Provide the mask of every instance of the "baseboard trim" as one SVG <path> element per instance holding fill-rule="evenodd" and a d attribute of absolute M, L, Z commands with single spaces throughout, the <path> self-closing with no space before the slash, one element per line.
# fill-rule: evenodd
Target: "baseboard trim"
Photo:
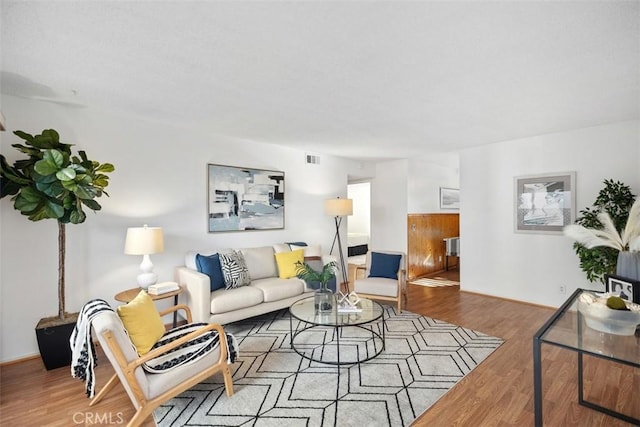
<path fill-rule="evenodd" d="M 40 358 L 40 354 L 34 354 L 11 360 L 2 362 L 0 362 L 0 367 L 8 366 L 25 362 L 31 360 L 35 359 Z"/>
<path fill-rule="evenodd" d="M 488 294 L 473 291 L 463 290 L 461 288 L 460 292 L 486 297 L 493 298 L 505 301 L 513 302 L 535 307 L 554 310 L 557 310 L 557 307 L 555 307 L 534 303 L 526 301 L 519 300 Z"/>

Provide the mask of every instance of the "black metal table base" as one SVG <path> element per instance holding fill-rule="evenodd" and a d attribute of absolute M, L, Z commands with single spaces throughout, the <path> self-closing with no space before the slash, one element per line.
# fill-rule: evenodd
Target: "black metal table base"
<path fill-rule="evenodd" d="M 372 324 L 367 327 L 359 325 L 328 326 L 312 324 L 294 332 L 291 317 L 290 320 L 290 326 L 291 338 L 290 343 L 293 350 L 302 357 L 314 362 L 339 366 L 346 365 L 351 365 L 363 363 L 376 357 L 384 351 L 385 347 L 385 340 L 384 336 L 385 324 L 383 316 L 382 329 L 382 334 L 375 331 Z M 337 360 L 325 360 L 308 355 L 298 349 L 295 344 L 295 338 L 302 333 L 314 328 L 329 328 L 333 329 L 335 333 L 336 351 Z M 340 360 L 340 330 L 349 327 L 357 327 L 365 330 L 371 333 L 371 337 L 374 349 L 373 353 L 362 359 L 359 358 L 360 352 L 358 348 L 357 352 L 357 360 L 353 361 L 347 360 Z M 323 342 L 320 346 L 324 348 L 328 343 Z M 325 353 L 322 350 L 320 354 Z M 376 343 L 379 339 L 380 343 Z"/>

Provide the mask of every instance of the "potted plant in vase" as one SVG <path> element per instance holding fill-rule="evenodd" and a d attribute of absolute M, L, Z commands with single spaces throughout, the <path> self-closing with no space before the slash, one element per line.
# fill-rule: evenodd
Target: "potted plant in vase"
<path fill-rule="evenodd" d="M 69 346 L 69 338 L 78 315 L 65 312 L 65 268 L 66 224 L 80 224 L 86 220 L 85 207 L 98 212 L 102 207 L 95 199 L 108 194 L 103 190 L 107 187 L 109 178 L 106 174 L 114 171 L 114 166 L 109 163 L 102 164 L 88 159 L 84 151 L 79 151 L 77 155 L 72 155 L 72 145 L 60 142 L 59 133 L 49 128 L 38 135 L 33 136 L 22 131 L 14 131 L 15 135 L 24 140 L 24 144 L 11 144 L 15 148 L 29 157 L 18 160 L 10 166 L 5 157 L 0 154 L 0 199 L 10 195 L 15 209 L 32 221 L 55 219 L 58 225 L 58 315 L 41 319 L 36 327 L 39 349 L 46 368 L 51 369 L 69 364 L 71 357 Z"/>
<path fill-rule="evenodd" d="M 635 197 L 631 192 L 630 187 L 612 180 L 604 180 L 605 187 L 600 191 L 593 208 L 586 208 L 580 212 L 581 217 L 577 219 L 576 223 L 565 227 L 564 234 L 575 240 L 573 247 L 580 260 L 580 267 L 586 274 L 589 281 L 593 282 L 598 280 L 604 283 L 607 274 L 613 274 L 634 279 L 640 279 L 640 201 L 635 201 Z"/>
<path fill-rule="evenodd" d="M 333 261 L 324 265 L 321 270 L 316 270 L 306 263 L 302 262 L 296 262 L 296 272 L 298 277 L 306 282 L 308 286 L 310 286 L 315 283 L 319 283 L 319 289 L 316 290 L 314 297 L 314 301 L 315 309 L 320 312 L 332 311 L 334 294 L 327 286 L 328 282 L 332 279 L 336 277 L 337 263 Z"/>

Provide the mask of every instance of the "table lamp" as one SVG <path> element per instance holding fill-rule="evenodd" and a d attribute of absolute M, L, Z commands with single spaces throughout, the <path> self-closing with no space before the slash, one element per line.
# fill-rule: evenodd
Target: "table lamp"
<path fill-rule="evenodd" d="M 137 282 L 140 287 L 144 289 L 157 282 L 157 274 L 153 272 L 153 265 L 149 256 L 150 254 L 161 253 L 163 250 L 163 233 L 161 227 L 148 227 L 146 224 L 142 227 L 133 227 L 127 229 L 124 253 L 131 255 L 143 255 L 143 259 L 140 265 L 141 272 L 137 277 Z"/>
<path fill-rule="evenodd" d="M 326 214 L 334 217 L 335 223 L 336 231 L 330 253 L 332 254 L 336 239 L 338 244 L 340 259 L 340 266 L 342 273 L 343 280 L 346 284 L 347 288 L 347 294 L 349 291 L 349 287 L 348 280 L 341 241 L 339 230 L 342 221 L 342 217 L 352 215 L 353 213 L 353 199 L 342 199 L 338 197 L 337 198 L 325 200 L 325 212 Z"/>

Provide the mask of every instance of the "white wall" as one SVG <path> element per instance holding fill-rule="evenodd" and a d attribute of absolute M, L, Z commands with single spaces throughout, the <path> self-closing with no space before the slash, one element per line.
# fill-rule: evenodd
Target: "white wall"
<path fill-rule="evenodd" d="M 407 186 L 409 169 L 407 160 L 396 160 L 392 161 L 376 163 L 375 177 L 371 182 L 371 228 L 370 249 L 376 249 L 402 251 L 406 253 L 407 249 L 407 215 L 408 197 Z"/>
<path fill-rule="evenodd" d="M 465 150 L 460 154 L 461 188 L 461 236 L 464 256 L 461 261 L 461 289 L 557 307 L 578 287 L 602 289 L 600 285 L 588 282 L 579 267 L 578 259 L 572 248 L 572 241 L 562 235 L 530 234 L 514 233 L 514 176 L 576 171 L 577 211 L 591 206 L 605 179 L 619 180 L 632 187 L 634 194 L 640 194 L 639 158 L 640 142 L 640 125 L 638 120 L 516 140 Z M 567 296 L 559 293 L 560 285 L 567 286 Z"/>
<path fill-rule="evenodd" d="M 458 211 L 444 210 L 440 209 L 440 187 L 453 188 L 459 188 L 459 160 L 457 154 L 439 155 L 430 155 L 428 159 L 409 159 L 409 165 L 408 196 L 408 213 L 423 213 L 456 212 Z"/>
<path fill-rule="evenodd" d="M 371 215 L 370 216 L 371 196 L 371 186 L 370 182 L 364 182 L 360 183 L 348 184 L 348 198 L 353 199 L 353 215 L 348 217 L 348 232 L 369 235 L 370 231 Z"/>
<path fill-rule="evenodd" d="M 122 254 L 126 227 L 146 224 L 164 227 L 165 252 L 151 257 L 160 280 L 172 280 L 174 268 L 183 264 L 184 253 L 190 249 L 267 245 L 277 242 L 302 240 L 321 244 L 328 252 L 334 235 L 334 222 L 324 214 L 323 205 L 325 198 L 346 197 L 348 173 L 353 170 L 361 170 L 363 166 L 341 158 L 323 155 L 321 165 L 304 164 L 304 152 L 277 146 L 240 141 L 148 121 L 84 109 L 61 107 L 51 103 L 29 101 L 9 96 L 2 96 L 2 109 L 7 121 L 8 130 L 0 135 L 0 150 L 11 162 L 22 157 L 10 144 L 21 142 L 11 131 L 18 129 L 35 134 L 46 128 L 54 128 L 59 131 L 62 141 L 76 144 L 75 148 L 86 150 L 89 158 L 116 165 L 108 190 L 110 197 L 101 197 L 102 211 L 96 214 L 89 212 L 85 224 L 67 226 L 67 311 L 78 311 L 88 299 L 102 298 L 114 304 L 113 295 L 122 290 L 133 287 L 141 258 Z M 39 318 L 57 314 L 57 226 L 54 220 L 33 223 L 15 211 L 9 199 L 5 197 L 0 204 L 1 261 L 0 266 L 1 297 L 0 308 L 0 361 L 7 361 L 38 353 L 34 329 Z M 207 233 L 206 163 L 234 165 L 286 171 L 285 230 Z M 342 231 L 346 242 L 346 223 Z"/>

